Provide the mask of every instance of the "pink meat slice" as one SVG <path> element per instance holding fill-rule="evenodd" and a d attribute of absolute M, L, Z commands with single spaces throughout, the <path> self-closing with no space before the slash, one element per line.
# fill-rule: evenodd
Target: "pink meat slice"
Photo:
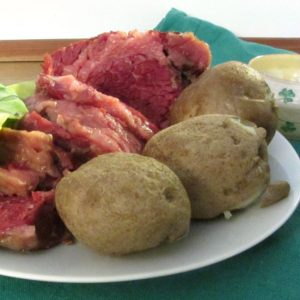
<path fill-rule="evenodd" d="M 54 142 L 59 146 L 78 156 L 86 156 L 85 160 L 103 153 L 123 151 L 124 152 L 141 152 L 146 141 L 157 131 L 156 126 L 150 122 L 140 113 L 121 102 L 116 98 L 105 95 L 91 87 L 85 84 L 80 82 L 71 75 L 58 77 L 41 75 L 39 79 L 39 92 L 26 101 L 28 107 L 31 112 L 24 119 L 22 123 L 22 128 L 29 130 L 40 130 L 46 133 L 51 133 L 54 138 Z"/>
<path fill-rule="evenodd" d="M 133 31 L 128 33 L 120 32 L 108 32 L 91 39 L 82 41 L 60 49 L 50 55 L 46 55 L 43 65 L 44 74 L 58 76 L 72 74 L 80 81 L 88 84 L 105 94 L 114 96 L 141 112 L 153 122 L 161 127 L 166 127 L 169 108 L 183 89 L 195 78 L 201 74 L 209 65 L 212 58 L 207 44 L 199 40 L 191 33 L 180 34 L 176 33 L 166 33 L 155 31 L 148 31 L 144 33 Z"/>
<path fill-rule="evenodd" d="M 53 143 L 53 136 L 46 131 L 42 132 L 39 128 L 27 130 L 16 130 L 7 128 L 3 128 L 0 132 L 0 163 L 2 180 L 0 182 L 0 193 L 10 196 L 15 189 L 17 195 L 24 195 L 38 188 L 44 190 L 53 189 L 57 182 L 63 175 L 66 170 L 74 170 L 74 163 L 68 153 L 62 149 L 57 148 Z"/>
<path fill-rule="evenodd" d="M 69 151 L 73 149 L 73 153 L 81 150 L 80 149 L 88 151 L 89 141 L 86 139 L 82 139 L 73 136 L 63 128 L 56 124 L 43 117 L 38 113 L 35 110 L 25 115 L 20 125 L 22 129 L 23 128 L 29 131 L 36 130 L 44 132 L 53 135 L 55 141 L 58 146 L 57 149 L 65 149 Z"/>
<path fill-rule="evenodd" d="M 54 164 L 53 157 L 53 145 L 52 136 L 39 131 L 33 131 L 29 132 L 24 130 L 16 130 L 7 128 L 3 128 L 0 132 L 0 165 L 11 163 L 16 165 L 23 166 L 30 170 L 37 172 L 42 176 L 47 175 L 55 177 L 59 176 L 58 170 Z"/>
<path fill-rule="evenodd" d="M 47 192 L 32 192 L 30 196 L 16 196 L 12 197 L 6 196 L 0 196 L 0 246 L 14 250 L 24 251 L 50 247 L 62 241 L 65 236 L 65 227 L 58 217 L 54 205 L 54 191 L 49 191 Z"/>
<path fill-rule="evenodd" d="M 37 187 L 40 181 L 40 174 L 35 171 L 22 167 L 11 165 L 5 167 L 0 167 L 0 195 L 17 196 L 15 195 L 22 196 L 26 196 Z"/>
<path fill-rule="evenodd" d="M 41 116 L 38 112 L 32 111 L 26 115 L 22 121 L 21 126 L 22 128 L 26 128 L 28 130 L 39 130 L 53 135 L 56 147 L 57 154 L 61 161 L 66 167 L 65 170 L 69 170 L 76 169 L 79 165 L 96 155 L 91 152 L 90 142 L 88 138 L 77 136 L 79 135 L 74 136 L 58 125 Z M 71 168 L 68 166 L 71 165 Z"/>
<path fill-rule="evenodd" d="M 28 130 L 40 130 L 52 134 L 57 145 L 70 152 L 76 155 L 86 156 L 86 159 L 105 153 L 122 151 L 127 152 L 141 152 L 144 142 L 135 137 L 136 136 L 127 131 L 110 115 L 95 107 L 90 106 L 78 105 L 74 103 L 66 101 L 45 100 L 43 104 L 43 108 L 40 112 L 45 118 L 42 117 L 35 111 L 27 115 L 22 122 L 22 127 Z M 51 105 L 55 102 L 55 106 Z"/>
<path fill-rule="evenodd" d="M 67 76 L 50 76 L 40 75 L 37 84 L 41 92 L 46 95 L 55 99 L 64 100 L 82 105 L 87 105 L 96 107 L 100 109 L 115 118 L 121 123 L 123 127 L 127 128 L 141 139 L 148 140 L 157 130 L 156 126 L 147 120 L 142 114 L 121 102 L 117 98 L 103 94 L 104 93 L 99 92 L 92 87 L 82 83 L 71 75 Z M 30 99 L 27 106 L 32 107 Z"/>
<path fill-rule="evenodd" d="M 32 131 L 18 130 L 3 128 L 0 132 L 0 246 L 15 250 L 32 250 L 42 248 L 46 248 L 59 242 L 63 239 L 66 229 L 57 214 L 54 204 L 54 189 L 57 183 L 63 175 L 65 169 L 69 170 L 73 167 L 70 162 L 66 153 L 62 150 L 55 147 L 52 140 L 52 136 L 43 132 L 37 131 Z"/>

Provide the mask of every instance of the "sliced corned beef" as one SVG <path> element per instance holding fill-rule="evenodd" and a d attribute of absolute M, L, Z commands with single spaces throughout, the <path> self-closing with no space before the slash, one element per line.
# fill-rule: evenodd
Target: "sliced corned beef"
<path fill-rule="evenodd" d="M 16 130 L 7 128 L 3 128 L 0 132 L 0 166 L 9 163 L 13 163 L 20 166 L 24 166 L 29 169 L 37 172 L 43 175 L 49 175 L 55 177 L 59 176 L 57 169 L 53 162 L 53 147 L 52 136 L 39 131 L 34 131 L 30 132 L 23 130 Z"/>
<path fill-rule="evenodd" d="M 5 167 L 7 168 L 0 167 L 0 195 L 5 195 L 12 196 L 16 195 L 20 196 L 24 196 L 28 195 L 31 191 L 35 190 L 38 185 L 40 181 L 40 175 L 38 172 L 22 167 L 11 165 Z"/>
<path fill-rule="evenodd" d="M 65 238 L 66 230 L 62 222 L 58 216 L 54 206 L 54 191 L 49 191 L 47 192 L 34 192 L 29 196 L 16 196 L 12 197 L 4 196 L 0 196 L 0 246 L 14 250 L 22 251 L 23 250 L 33 250 L 50 247 L 60 242 Z"/>
<path fill-rule="evenodd" d="M 38 113 L 36 111 L 32 111 L 25 116 L 21 123 L 21 127 L 29 131 L 34 130 L 38 130 L 53 135 L 55 144 L 57 145 L 56 149 L 60 149 L 61 151 L 65 150 L 72 153 L 89 153 L 89 144 L 88 140 L 73 136 L 62 127 L 54 123 L 43 117 Z"/>
<path fill-rule="evenodd" d="M 156 126 L 147 120 L 144 115 L 129 106 L 126 105 L 114 97 L 102 93 L 96 90 L 92 87 L 77 80 L 72 75 L 66 76 L 46 76 L 41 74 L 38 79 L 37 83 L 40 93 L 58 100 L 64 100 L 82 105 L 95 106 L 118 120 L 124 128 L 127 128 L 141 139 L 148 140 L 153 134 L 157 130 Z M 37 103 L 33 103 L 29 98 L 27 105 L 38 111 Z"/>
<path fill-rule="evenodd" d="M 63 175 L 65 170 L 74 170 L 73 163 L 67 153 L 62 150 L 54 146 L 52 135 L 46 133 L 48 132 L 18 130 L 3 128 L 0 132 L 0 193 L 7 195 L 19 195 L 24 196 L 35 190 L 50 190 L 54 188 L 57 182 Z"/>
<path fill-rule="evenodd" d="M 92 39 L 81 41 L 60 49 L 45 57 L 43 68 L 45 74 L 58 76 L 72 74 L 80 81 L 89 84 L 103 93 L 117 97 L 142 113 L 156 124 L 162 127 L 166 126 L 166 121 L 170 106 L 183 89 L 196 77 L 200 75 L 210 64 L 211 56 L 208 44 L 198 40 L 192 33 L 181 34 L 177 33 L 166 33 L 155 31 L 148 31 L 144 33 L 133 31 L 128 33 L 120 32 L 114 32 L 104 33 Z M 43 83 L 39 80 L 38 85 Z"/>
<path fill-rule="evenodd" d="M 29 130 L 39 130 L 53 135 L 55 144 L 68 151 L 83 161 L 100 154 L 119 151 L 128 152 L 141 152 L 144 144 L 156 131 L 156 126 L 151 123 L 140 113 L 121 102 L 116 98 L 102 94 L 90 86 L 80 82 L 71 75 L 65 76 L 49 76 L 41 75 L 39 79 L 39 92 L 27 100 L 27 104 L 31 112 L 24 119 L 22 123 L 22 128 Z"/>
<path fill-rule="evenodd" d="M 48 247 L 57 243 L 62 240 L 66 229 L 60 220 L 54 206 L 54 189 L 58 181 L 66 170 L 72 170 L 72 166 L 62 149 L 56 149 L 53 144 L 51 135 L 36 131 L 29 132 L 22 130 L 16 130 L 4 128 L 0 132 L 0 247 L 4 247 L 16 250 L 31 250 Z M 44 227 L 47 227 L 46 232 Z"/>

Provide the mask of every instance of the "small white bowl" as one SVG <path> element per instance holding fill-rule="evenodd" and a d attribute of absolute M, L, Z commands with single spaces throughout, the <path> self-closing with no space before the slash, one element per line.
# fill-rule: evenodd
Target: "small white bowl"
<path fill-rule="evenodd" d="M 293 104 L 281 105 L 279 106 L 278 113 L 279 122 L 278 123 L 278 127 L 279 131 L 283 133 L 287 138 L 292 139 L 299 140 L 300 138 L 300 104 L 298 103 L 291 103 Z"/>
<path fill-rule="evenodd" d="M 300 139 L 300 55 L 294 54 L 273 54 L 269 55 L 259 56 L 253 59 L 249 63 L 250 66 L 260 72 L 270 87 L 271 90 L 274 94 L 275 100 L 278 107 L 278 111 L 279 123 L 278 128 L 287 138 L 296 139 Z"/>

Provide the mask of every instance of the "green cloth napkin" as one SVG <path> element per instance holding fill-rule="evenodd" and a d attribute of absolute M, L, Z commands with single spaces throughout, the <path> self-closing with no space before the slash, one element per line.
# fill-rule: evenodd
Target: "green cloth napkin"
<path fill-rule="evenodd" d="M 227 61 L 234 60 L 240 61 L 246 63 L 248 63 L 250 59 L 259 55 L 278 53 L 292 53 L 289 51 L 272 47 L 251 42 L 244 41 L 238 38 L 230 31 L 224 28 L 203 20 L 189 16 L 183 12 L 175 9 L 171 9 L 164 19 L 159 23 L 155 29 L 163 31 L 192 32 L 200 39 L 209 44 L 212 54 L 212 64 L 213 66 Z"/>
<path fill-rule="evenodd" d="M 186 299 L 190 300 L 197 299 L 208 299 L 253 300 L 300 299 L 300 211 L 299 207 L 289 221 L 269 238 L 251 249 L 239 255 L 214 265 L 197 270 L 167 277 L 128 282 L 99 284 L 66 284 L 39 282 L 4 277 L 0 277 L 0 299 L 19 300 L 46 299 L 44 300 L 69 299 L 75 300 L 80 299 L 114 299 L 160 299 L 169 300 Z M 210 44 L 213 52 L 213 64 L 235 59 L 244 62 L 257 55 L 269 53 L 281 53 L 286 51 L 256 44 L 244 42 L 238 39 L 228 30 L 201 20 L 191 17 L 180 11 L 172 9 L 156 28 L 162 30 L 191 31 Z M 295 148 L 300 154 L 300 142 L 292 142 Z"/>

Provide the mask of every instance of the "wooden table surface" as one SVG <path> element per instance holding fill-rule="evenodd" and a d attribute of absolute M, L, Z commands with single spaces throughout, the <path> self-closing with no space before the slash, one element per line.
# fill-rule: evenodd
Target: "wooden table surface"
<path fill-rule="evenodd" d="M 70 39 L 59 39 L 57 40 L 20 40 L 0 41 L 0 82 L 4 84 L 10 84 L 10 83 L 34 79 L 40 71 L 41 62 L 45 53 L 50 53 L 55 50 L 78 40 Z M 265 44 L 294 51 L 300 54 L 300 38 L 244 38 L 244 40 Z"/>

